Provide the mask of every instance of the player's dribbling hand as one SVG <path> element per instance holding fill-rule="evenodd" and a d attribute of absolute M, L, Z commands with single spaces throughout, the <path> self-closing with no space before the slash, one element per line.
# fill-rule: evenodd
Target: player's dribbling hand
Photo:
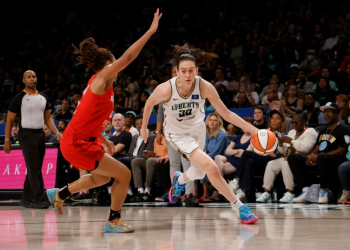
<path fill-rule="evenodd" d="M 11 151 L 11 143 L 9 141 L 5 141 L 3 148 L 3 149 L 5 152 L 6 153 L 10 153 Z"/>
<path fill-rule="evenodd" d="M 144 143 L 147 143 L 148 135 L 148 133 L 147 128 L 141 128 L 140 133 L 141 138 L 144 140 Z"/>
<path fill-rule="evenodd" d="M 160 19 L 162 15 L 162 13 L 159 14 L 159 9 L 158 7 L 156 13 L 154 13 L 154 18 L 150 28 L 149 27 L 149 31 L 153 34 L 155 33 L 158 27 L 158 24 Z"/>
<path fill-rule="evenodd" d="M 57 132 L 56 135 L 57 141 L 59 141 L 60 142 L 62 135 L 60 132 Z"/>

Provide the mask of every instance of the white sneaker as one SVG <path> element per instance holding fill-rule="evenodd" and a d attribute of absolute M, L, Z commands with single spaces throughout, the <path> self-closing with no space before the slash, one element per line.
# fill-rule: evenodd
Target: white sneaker
<path fill-rule="evenodd" d="M 279 202 L 284 203 L 291 203 L 295 197 L 295 195 L 289 192 L 286 192 L 283 197 L 279 200 Z"/>
<path fill-rule="evenodd" d="M 264 192 L 260 197 L 256 199 L 256 202 L 263 203 L 271 202 L 271 196 L 268 192 Z"/>
<path fill-rule="evenodd" d="M 293 201 L 292 199 L 293 203 L 307 203 L 306 194 L 308 190 L 309 189 L 303 189 L 301 193 L 298 197 L 293 199 Z"/>
<path fill-rule="evenodd" d="M 243 203 L 246 203 L 248 201 L 246 196 L 244 192 L 240 189 L 238 189 L 236 193 L 237 198 Z"/>
<path fill-rule="evenodd" d="M 239 179 L 237 178 L 234 179 L 228 182 L 228 184 L 233 192 L 236 194 L 239 188 Z"/>
<path fill-rule="evenodd" d="M 319 204 L 328 204 L 328 190 L 320 190 L 319 194 L 318 203 Z"/>

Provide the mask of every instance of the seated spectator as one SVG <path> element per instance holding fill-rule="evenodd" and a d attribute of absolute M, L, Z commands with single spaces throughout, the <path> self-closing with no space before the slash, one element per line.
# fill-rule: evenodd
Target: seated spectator
<path fill-rule="evenodd" d="M 7 120 L 7 112 L 8 114 L 7 110 L 4 110 L 2 113 L 2 117 L 0 121 L 0 124 L 5 124 Z"/>
<path fill-rule="evenodd" d="M 10 142 L 12 144 L 19 144 L 18 137 L 18 128 L 17 124 L 14 123 L 11 129 L 11 133 Z"/>
<path fill-rule="evenodd" d="M 239 87 L 240 88 L 239 90 L 233 99 L 232 102 L 237 102 L 237 99 L 239 92 L 245 92 L 247 96 L 248 100 L 251 104 L 252 106 L 257 105 L 260 103 L 260 99 L 259 98 L 258 93 L 253 90 L 253 85 L 250 80 L 247 76 L 243 76 L 240 78 Z"/>
<path fill-rule="evenodd" d="M 249 201 L 254 194 L 253 175 L 259 175 L 263 176 L 264 174 L 267 163 L 270 161 L 281 157 L 276 148 L 274 154 L 263 156 L 259 155 L 255 153 L 250 144 L 247 149 L 242 153 L 240 162 L 235 173 L 234 174 L 234 178 L 239 178 L 239 185 L 246 195 Z M 283 130 L 284 124 L 285 116 L 277 110 L 274 109 L 269 112 L 269 115 L 271 119 L 269 130 L 276 134 L 280 134 L 282 136 L 286 134 Z"/>
<path fill-rule="evenodd" d="M 71 112 L 69 99 L 65 98 L 62 100 L 61 108 L 61 112 L 55 116 L 55 120 L 65 119 L 66 120 L 70 120 L 72 118 L 73 112 Z"/>
<path fill-rule="evenodd" d="M 116 113 L 112 118 L 111 127 L 112 125 L 115 130 L 115 134 L 114 132 L 108 139 L 113 142 L 115 150 L 115 152 L 112 156 L 113 158 L 118 159 L 125 156 L 126 152 L 128 152 L 132 138 L 132 134 L 129 132 L 124 130 L 124 118 L 122 114 L 120 113 Z"/>
<path fill-rule="evenodd" d="M 349 135 L 349 129 L 344 125 L 339 123 L 340 108 L 334 103 L 328 103 L 325 105 L 320 107 L 320 109 L 324 114 L 327 125 L 325 128 L 319 131 L 315 147 L 309 155 L 295 154 L 290 154 L 287 159 L 289 165 L 294 177 L 294 182 L 296 186 L 302 189 L 302 191 L 298 197 L 293 199 L 293 202 L 306 203 L 306 194 L 311 184 L 318 183 L 317 176 L 318 174 L 320 177 L 320 189 L 318 203 L 323 204 L 329 202 L 329 191 L 331 191 L 336 198 L 340 189 L 339 185 L 338 168 L 340 164 L 346 161 L 346 151 L 347 145 L 344 138 L 344 135 Z"/>
<path fill-rule="evenodd" d="M 168 179 L 162 183 L 165 183 L 169 186 L 165 186 L 169 189 L 171 185 L 171 182 L 169 176 L 169 161 L 168 155 L 167 148 L 164 135 L 162 135 L 162 145 L 159 145 L 155 139 L 154 142 L 154 150 L 150 151 L 144 150 L 143 153 L 144 158 L 136 158 L 131 161 L 132 173 L 134 184 L 138 191 L 138 194 L 130 199 L 131 202 L 147 202 L 152 201 L 152 196 L 151 190 L 153 181 L 154 173 L 157 168 L 157 163 L 162 164 L 161 168 L 166 168 L 168 171 L 163 171 L 162 178 Z M 145 172 L 145 183 L 143 180 L 143 172 Z M 163 189 L 164 185 L 165 184 L 162 184 Z M 162 163 L 164 159 L 164 164 Z"/>
<path fill-rule="evenodd" d="M 133 106 L 134 102 L 135 102 L 139 103 L 140 95 L 140 90 L 139 85 L 135 82 L 128 84 L 128 89 L 130 96 L 128 99 L 128 102 L 126 106 L 126 109 L 133 109 L 134 105 Z"/>
<path fill-rule="evenodd" d="M 50 129 L 45 125 L 43 126 L 43 130 L 45 134 L 45 143 L 58 143 L 58 141 L 56 137 L 56 135 L 52 134 Z"/>
<path fill-rule="evenodd" d="M 145 104 L 150 95 L 151 94 L 147 91 L 145 90 L 141 92 L 139 106 L 138 104 L 138 109 L 137 109 L 141 115 L 143 113 Z M 155 113 L 154 110 L 152 111 L 153 115 Z"/>
<path fill-rule="evenodd" d="M 306 78 L 306 74 L 304 69 L 299 69 L 296 81 L 298 87 L 299 97 L 302 97 L 306 92 L 310 92 L 312 91 L 313 83 Z"/>
<path fill-rule="evenodd" d="M 60 119 L 57 124 L 58 131 L 61 133 L 63 133 L 66 128 L 68 124 L 68 123 L 69 122 L 64 119 Z"/>
<path fill-rule="evenodd" d="M 283 127 L 282 131 L 287 133 L 291 130 L 293 129 L 292 119 L 291 118 L 286 116 L 284 108 L 281 102 L 279 101 L 273 101 L 275 102 L 271 102 L 268 113 L 269 112 L 272 110 L 276 110 L 283 114 L 285 119 L 284 123 L 284 127 Z M 270 115 L 267 122 L 267 127 L 270 127 Z"/>
<path fill-rule="evenodd" d="M 340 90 L 338 89 L 336 83 L 331 78 L 330 71 L 328 67 L 323 67 L 321 70 L 321 76 L 327 78 L 329 83 L 330 88 L 335 91 L 336 91 Z M 315 91 L 316 90 L 316 86 L 319 84 L 315 83 L 313 86 L 312 91 Z"/>
<path fill-rule="evenodd" d="M 296 153 L 299 154 L 308 155 L 314 147 L 318 134 L 314 128 L 306 127 L 307 117 L 306 113 L 301 108 L 297 108 L 293 116 L 293 123 L 294 129 L 290 130 L 287 135 L 278 138 L 279 143 L 277 149 L 280 154 L 285 156 L 269 161 L 267 164 L 264 175 L 263 182 L 264 193 L 260 197 L 256 199 L 256 202 L 264 203 L 272 200 L 271 199 L 271 191 L 276 177 L 281 171 L 285 186 L 286 192 L 279 202 L 284 203 L 289 203 L 296 197 L 293 193 L 294 183 L 293 175 L 288 164 L 287 159 L 288 155 Z"/>
<path fill-rule="evenodd" d="M 118 160 L 131 170 L 131 161 L 136 158 L 144 158 L 143 152 L 144 150 L 148 151 L 152 151 L 154 150 L 154 146 L 155 134 L 148 130 L 148 136 L 147 143 L 144 143 L 142 137 L 137 134 L 133 135 L 132 138 L 129 149 L 124 157 L 118 158 Z M 135 120 L 135 126 L 138 131 L 139 132 L 141 128 L 143 119 L 142 116 L 137 116 Z M 132 198 L 133 194 L 132 187 L 130 184 L 128 192 L 129 198 Z"/>
<path fill-rule="evenodd" d="M 75 110 L 77 108 L 79 100 L 83 97 L 79 94 L 74 94 L 76 95 L 73 95 L 70 101 L 71 105 L 71 109 Z"/>
<path fill-rule="evenodd" d="M 125 113 L 126 109 L 128 105 L 129 100 L 127 96 L 126 98 L 126 94 L 125 94 L 122 86 L 116 86 L 114 89 L 114 111 L 117 113 Z"/>
<path fill-rule="evenodd" d="M 261 100 L 262 104 L 264 104 L 263 100 L 270 99 L 272 98 L 270 97 L 268 98 L 269 91 L 267 90 L 272 89 L 277 90 L 275 91 L 278 95 L 278 99 L 280 99 L 281 98 L 284 87 L 284 86 L 280 81 L 277 75 L 273 75 L 269 80 L 269 85 L 265 86 L 262 91 L 259 95 L 259 99 Z"/>
<path fill-rule="evenodd" d="M 339 165 L 338 170 L 338 174 L 342 188 L 342 194 L 338 201 L 339 204 L 343 204 L 345 201 L 349 201 L 350 193 L 350 152 L 348 147 L 348 151 L 346 155 L 347 161 L 346 161 Z"/>
<path fill-rule="evenodd" d="M 136 115 L 137 114 L 133 111 L 127 111 L 124 116 L 125 117 L 124 122 L 124 130 L 129 132 L 133 135 L 131 136 L 138 135 L 139 135 L 139 130 L 137 130 L 134 126 Z"/>
<path fill-rule="evenodd" d="M 326 122 L 323 122 L 324 118 L 323 119 L 323 114 L 320 110 L 319 107 L 316 107 L 316 101 L 315 97 L 316 97 L 314 92 L 306 92 L 304 95 L 303 99 L 304 105 L 304 112 L 308 113 L 307 114 L 308 119 L 307 124 L 310 125 L 314 125 L 323 124 Z"/>
<path fill-rule="evenodd" d="M 219 85 L 223 85 L 227 88 L 229 84 L 229 82 L 224 78 L 225 76 L 223 68 L 219 67 L 218 67 L 215 72 L 216 80 L 215 84 L 214 86 L 218 87 Z"/>
<path fill-rule="evenodd" d="M 206 98 L 205 100 L 204 109 L 206 111 L 214 111 L 215 109 L 211 104 L 209 100 L 209 99 Z"/>
<path fill-rule="evenodd" d="M 252 106 L 250 102 L 249 101 L 247 94 L 244 92 L 239 92 L 237 95 L 236 102 L 233 102 L 233 105 L 230 107 L 234 109 L 239 108 L 245 108 L 250 107 Z"/>
<path fill-rule="evenodd" d="M 338 107 L 339 107 L 340 111 L 339 122 L 343 124 L 348 125 L 350 124 L 350 116 L 349 101 L 348 97 L 344 94 L 339 94 L 336 96 L 336 100 L 335 102 Z"/>
<path fill-rule="evenodd" d="M 222 85 L 217 86 L 217 91 L 221 100 L 225 105 L 226 107 L 230 107 L 231 103 L 231 100 L 228 95 L 229 95 L 227 90 L 226 86 L 221 84 Z"/>
<path fill-rule="evenodd" d="M 260 105 L 253 107 L 253 117 L 254 121 L 253 125 L 259 129 L 266 129 L 267 127 L 266 115 L 266 111 L 264 107 Z"/>
<path fill-rule="evenodd" d="M 317 83 L 315 94 L 316 100 L 320 105 L 321 106 L 325 105 L 328 102 L 335 102 L 335 100 L 336 92 L 330 88 L 330 86 L 327 78 L 323 77 L 320 77 Z"/>
<path fill-rule="evenodd" d="M 270 103 L 274 101 L 279 101 L 280 99 L 280 92 L 276 92 L 278 91 L 272 87 L 269 86 L 267 91 L 267 95 L 263 97 L 262 102 L 263 106 L 270 106 Z"/>
<path fill-rule="evenodd" d="M 112 135 L 112 123 L 111 121 L 107 121 L 107 125 L 106 126 L 103 130 L 102 133 L 104 137 L 108 140 L 109 140 Z"/>
<path fill-rule="evenodd" d="M 244 134 L 235 136 L 227 147 L 224 154 L 215 156 L 215 162 L 219 169 L 220 174 L 225 178 L 225 175 L 229 175 L 235 172 L 237 167 L 239 166 L 240 158 L 242 154 L 248 147 L 250 143 L 251 134 L 245 131 Z M 203 200 L 208 202 L 213 201 L 219 201 L 219 192 L 215 190 L 211 196 L 207 200 Z M 253 124 L 253 119 L 250 117 L 244 117 L 243 119 L 249 123 Z"/>
<path fill-rule="evenodd" d="M 303 106 L 303 100 L 299 98 L 298 92 L 298 88 L 296 84 L 292 84 L 291 86 L 290 84 L 286 97 L 284 97 L 282 96 L 280 100 L 286 112 L 286 116 L 288 117 L 292 117 L 294 114 L 296 109 L 298 108 L 302 108 Z"/>
<path fill-rule="evenodd" d="M 216 113 L 212 113 L 207 116 L 205 123 L 206 127 L 206 135 L 205 152 L 214 160 L 216 155 L 223 155 L 226 148 L 228 144 L 228 140 L 226 136 L 226 132 L 223 127 L 223 122 L 222 117 Z M 206 175 L 204 178 L 199 181 L 203 184 L 203 196 L 197 201 L 203 201 L 209 197 L 209 181 Z M 195 186 L 198 185 L 198 181 L 195 181 Z"/>
<path fill-rule="evenodd" d="M 317 58 L 315 57 L 316 55 L 315 50 L 311 49 L 306 53 L 306 58 L 300 63 L 299 67 L 304 70 L 305 74 L 305 78 L 309 79 L 310 81 L 314 81 L 319 74 L 319 64 Z"/>

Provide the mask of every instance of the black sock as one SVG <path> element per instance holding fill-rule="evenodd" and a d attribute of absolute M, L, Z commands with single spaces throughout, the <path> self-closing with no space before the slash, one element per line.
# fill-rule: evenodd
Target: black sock
<path fill-rule="evenodd" d="M 111 209 L 110 208 L 110 212 L 109 219 L 107 220 L 111 221 L 116 218 L 120 218 L 121 216 L 121 210 L 119 211 L 114 211 Z"/>
<path fill-rule="evenodd" d="M 68 186 L 67 186 L 63 187 L 63 188 L 59 190 L 59 194 L 58 195 L 61 200 L 64 200 L 71 195 L 71 194 L 68 189 Z"/>

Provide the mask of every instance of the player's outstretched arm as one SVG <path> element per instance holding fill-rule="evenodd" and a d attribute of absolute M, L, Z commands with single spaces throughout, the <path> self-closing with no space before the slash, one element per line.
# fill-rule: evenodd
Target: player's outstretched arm
<path fill-rule="evenodd" d="M 154 106 L 160 102 L 165 101 L 169 99 L 171 95 L 171 87 L 168 81 L 157 86 L 147 100 L 144 107 L 143 117 L 142 126 L 140 133 L 141 136 L 146 144 L 148 136 L 147 130 L 147 127 L 150 115 Z"/>
<path fill-rule="evenodd" d="M 236 126 L 244 129 L 252 134 L 257 131 L 258 131 L 258 129 L 244 120 L 239 116 L 228 109 L 221 100 L 214 86 L 205 80 L 201 78 L 201 90 L 204 98 L 208 98 L 210 102 L 217 111 L 223 118 L 224 119 L 230 123 Z"/>
<path fill-rule="evenodd" d="M 162 16 L 162 13 L 159 13 L 159 9 L 158 8 L 155 14 L 154 12 L 154 18 L 152 23 L 148 31 L 138 40 L 127 49 L 120 58 L 113 63 L 108 67 L 106 67 L 99 73 L 98 77 L 104 78 L 103 79 L 103 80 L 107 80 L 111 78 L 121 71 L 131 63 L 139 54 L 142 49 L 146 43 L 150 38 L 156 31 L 158 27 L 159 21 Z"/>

